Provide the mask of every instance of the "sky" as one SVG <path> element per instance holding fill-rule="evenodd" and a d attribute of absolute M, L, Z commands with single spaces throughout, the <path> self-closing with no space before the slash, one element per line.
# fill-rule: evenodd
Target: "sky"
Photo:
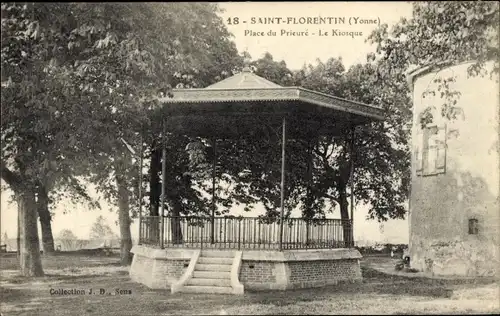
<path fill-rule="evenodd" d="M 402 18 L 411 16 L 411 4 L 406 2 L 258 2 L 226 2 L 219 5 L 226 11 L 222 15 L 228 29 L 234 36 L 234 40 L 239 51 L 248 51 L 253 59 L 258 59 L 268 52 L 278 61 L 284 60 L 290 69 L 300 69 L 304 64 L 315 63 L 317 59 L 324 61 L 332 57 L 341 57 L 346 67 L 365 62 L 367 53 L 374 51 L 374 47 L 364 41 L 370 32 L 380 23 L 394 24 Z M 62 229 L 70 229 L 80 238 L 87 239 L 91 226 L 98 216 L 103 215 L 113 230 L 118 233 L 116 206 L 107 204 L 101 197 L 101 210 L 90 211 L 85 205 L 74 204 L 64 199 L 54 207 L 55 214 L 52 225 L 55 238 Z M 408 243 L 408 220 L 390 220 L 381 227 L 376 221 L 366 219 L 368 207 L 358 206 L 355 212 L 355 239 L 376 242 Z M 16 238 L 17 208 L 15 203 L 10 203 L 11 192 L 7 190 L 1 193 L 1 237 L 6 231 L 9 238 Z M 136 221 L 131 228 L 133 238 L 138 235 L 138 226 Z M 96 192 L 91 188 L 91 195 L 100 200 Z M 263 210 L 257 211 L 246 216 L 256 216 Z M 238 209 L 233 213 L 240 214 L 242 209 Z M 338 213 L 332 216 L 339 218 Z M 322 21 L 327 23 L 316 24 Z"/>

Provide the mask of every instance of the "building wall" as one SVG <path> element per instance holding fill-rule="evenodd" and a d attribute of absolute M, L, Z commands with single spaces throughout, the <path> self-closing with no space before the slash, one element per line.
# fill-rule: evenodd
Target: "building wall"
<path fill-rule="evenodd" d="M 471 64 L 461 64 L 438 71 L 422 74 L 414 78 L 413 87 L 414 116 L 412 132 L 412 175 L 409 222 L 410 228 L 410 254 L 412 267 L 439 275 L 462 275 L 473 276 L 498 274 L 499 260 L 500 168 L 499 141 L 500 112 L 498 82 L 487 76 L 483 78 L 467 78 L 467 67 Z M 425 134 L 420 124 L 419 116 L 427 106 L 435 106 L 433 113 L 434 123 L 438 130 L 437 138 L 445 142 L 435 161 L 440 167 L 435 174 L 426 174 L 421 165 Z M 456 81 L 450 84 L 451 90 L 461 91 L 461 95 L 456 105 L 461 111 L 454 120 L 445 120 L 440 114 L 440 105 L 443 101 L 434 79 L 454 77 Z M 469 219 L 478 219 L 478 234 L 469 234 Z M 436 90 L 436 96 L 428 95 L 424 96 L 426 90 Z"/>

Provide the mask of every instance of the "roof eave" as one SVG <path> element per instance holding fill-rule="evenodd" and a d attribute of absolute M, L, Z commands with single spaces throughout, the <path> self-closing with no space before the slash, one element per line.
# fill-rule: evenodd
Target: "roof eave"
<path fill-rule="evenodd" d="M 177 89 L 173 90 L 174 98 L 161 98 L 159 101 L 163 103 L 197 103 L 240 102 L 279 101 L 299 101 L 353 114 L 369 117 L 373 119 L 381 120 L 385 119 L 383 109 L 375 106 L 348 100 L 322 93 L 298 87 L 279 87 L 281 88 L 225 89 Z M 214 97 L 218 92 L 218 96 Z M 185 96 L 179 96 L 180 94 Z"/>

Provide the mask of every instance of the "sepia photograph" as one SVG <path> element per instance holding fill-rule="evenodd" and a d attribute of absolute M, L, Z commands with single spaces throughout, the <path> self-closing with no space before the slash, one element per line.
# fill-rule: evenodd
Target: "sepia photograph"
<path fill-rule="evenodd" d="M 499 58 L 500 4 L 495 1 L 444 1 L 250 2 L 1 2 L 1 106 L 0 315 L 281 315 L 500 314 L 500 103 Z"/>

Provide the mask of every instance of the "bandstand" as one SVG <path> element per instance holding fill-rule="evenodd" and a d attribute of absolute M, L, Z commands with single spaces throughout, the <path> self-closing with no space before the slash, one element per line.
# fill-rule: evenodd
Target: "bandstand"
<path fill-rule="evenodd" d="M 281 132 L 281 184 L 280 217 L 273 219 L 226 216 L 215 216 L 216 204 L 212 204 L 210 216 L 185 216 L 165 213 L 166 180 L 162 179 L 161 209 L 160 216 L 140 216 L 139 243 L 131 249 L 134 256 L 130 272 L 131 279 L 155 289 L 170 289 L 174 292 L 226 293 L 241 294 L 246 290 L 281 290 L 329 285 L 344 281 L 352 282 L 361 280 L 359 261 L 362 255 L 354 248 L 353 227 L 353 193 L 350 202 L 350 220 L 290 218 L 285 211 L 285 159 L 287 139 L 300 139 L 312 142 L 321 135 L 349 138 L 353 150 L 355 128 L 383 118 L 383 112 L 380 108 L 297 87 L 282 87 L 252 73 L 246 68 L 241 72 L 203 89 L 173 89 L 172 97 L 161 99 L 161 107 L 156 111 L 163 119 L 164 131 L 209 139 L 215 151 L 218 138 L 261 137 L 255 127 L 264 123 Z M 162 177 L 166 176 L 166 159 L 162 159 Z M 354 166 L 351 161 L 351 193 Z M 164 158 L 168 154 L 164 145 L 162 153 Z M 215 174 L 213 186 L 215 192 Z"/>

